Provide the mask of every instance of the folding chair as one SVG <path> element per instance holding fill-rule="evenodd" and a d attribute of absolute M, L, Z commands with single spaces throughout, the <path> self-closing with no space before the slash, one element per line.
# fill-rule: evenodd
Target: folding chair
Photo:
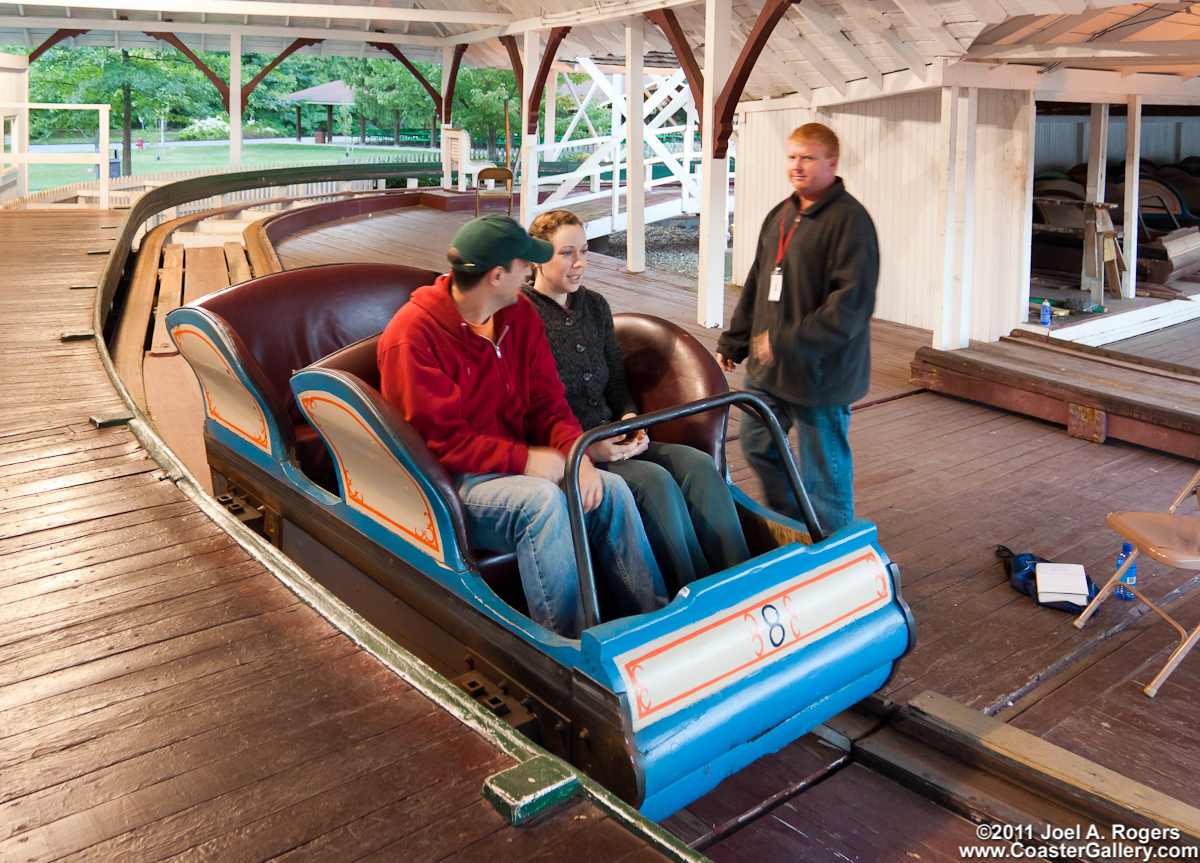
<path fill-rule="evenodd" d="M 488 167 L 480 170 L 476 175 L 476 183 L 475 216 L 479 217 L 481 197 L 507 197 L 508 203 L 508 214 L 511 218 L 513 206 L 513 172 L 507 168 L 497 167 Z M 505 183 L 503 189 L 487 189 L 484 185 L 489 180 Z"/>
<path fill-rule="evenodd" d="M 1200 471 L 1198 471 L 1166 511 L 1162 513 L 1128 512 L 1121 511 L 1110 513 L 1106 520 L 1108 525 L 1134 546 L 1134 550 L 1074 623 L 1077 628 L 1082 628 L 1101 603 L 1113 593 L 1128 569 L 1142 553 L 1172 567 L 1188 570 L 1200 570 L 1200 517 L 1176 514 L 1176 510 L 1188 495 L 1195 492 L 1200 503 Z M 1127 586 L 1132 593 L 1179 632 L 1181 641 L 1164 667 L 1144 690 L 1148 696 L 1154 697 L 1162 684 L 1200 639 L 1200 623 L 1189 632 L 1136 588 Z"/>

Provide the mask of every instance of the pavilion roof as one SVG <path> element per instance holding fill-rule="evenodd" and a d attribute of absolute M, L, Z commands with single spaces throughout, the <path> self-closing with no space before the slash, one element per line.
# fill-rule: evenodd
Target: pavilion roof
<path fill-rule="evenodd" d="M 741 101 L 791 96 L 801 104 L 864 98 L 940 84 L 937 70 L 953 64 L 1017 70 L 1028 88 L 1038 90 L 1037 77 L 1065 68 L 1162 75 L 1183 83 L 1200 74 L 1200 53 L 1195 50 L 1200 18 L 1191 2 L 1118 4 L 1110 0 L 799 0 L 788 6 L 748 79 Z M 228 51 L 230 32 L 241 33 L 243 53 L 275 56 L 298 39 L 322 40 L 300 50 L 309 54 L 368 57 L 388 56 L 370 43 L 393 43 L 411 60 L 440 61 L 444 47 L 466 43 L 465 65 L 508 67 L 509 59 L 501 38 L 555 27 L 571 27 L 556 55 L 561 62 L 578 57 L 623 58 L 625 18 L 660 9 L 670 9 L 678 19 L 686 43 L 703 62 L 705 5 L 695 0 L 334 0 L 320 3 L 295 0 L 67 0 L 67 6 L 0 2 L 0 43 L 38 46 L 59 30 L 83 30 L 70 44 L 164 47 L 153 33 L 174 32 L 192 51 Z M 751 34 L 765 0 L 732 0 L 732 48 L 735 58 Z M 645 51 L 669 55 L 673 48 L 658 27 L 645 27 Z"/>

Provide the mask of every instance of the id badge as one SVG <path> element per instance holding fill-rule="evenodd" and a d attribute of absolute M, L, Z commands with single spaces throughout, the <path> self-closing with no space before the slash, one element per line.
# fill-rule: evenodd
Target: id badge
<path fill-rule="evenodd" d="M 772 302 L 779 302 L 781 298 L 783 286 L 782 271 L 778 268 L 771 274 L 769 286 L 768 300 Z"/>

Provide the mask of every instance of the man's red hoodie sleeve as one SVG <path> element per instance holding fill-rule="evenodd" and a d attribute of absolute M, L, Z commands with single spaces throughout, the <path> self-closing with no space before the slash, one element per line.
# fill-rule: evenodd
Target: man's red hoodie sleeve
<path fill-rule="evenodd" d="M 383 393 L 388 401 L 400 407 L 405 417 L 448 471 L 459 473 L 500 473 L 523 474 L 529 450 L 523 443 L 494 435 L 481 434 L 463 413 L 463 395 L 458 385 L 443 369 L 430 350 L 407 341 L 390 348 L 381 359 L 381 376 L 384 381 L 402 382 L 393 393 Z"/>

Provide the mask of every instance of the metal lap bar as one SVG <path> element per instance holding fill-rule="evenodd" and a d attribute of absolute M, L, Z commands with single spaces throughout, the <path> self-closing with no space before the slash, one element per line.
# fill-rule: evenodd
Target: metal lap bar
<path fill-rule="evenodd" d="M 707 411 L 734 405 L 753 415 L 767 426 L 813 542 L 818 543 L 825 538 L 795 464 L 786 438 L 775 416 L 761 399 L 746 392 L 732 391 L 597 427 L 583 433 L 575 442 L 568 453 L 565 477 L 565 491 L 572 530 L 579 582 L 585 617 L 585 629 L 601 623 L 598 597 L 584 522 L 584 515 L 578 477 L 581 461 L 589 446 L 598 441 Z"/>

